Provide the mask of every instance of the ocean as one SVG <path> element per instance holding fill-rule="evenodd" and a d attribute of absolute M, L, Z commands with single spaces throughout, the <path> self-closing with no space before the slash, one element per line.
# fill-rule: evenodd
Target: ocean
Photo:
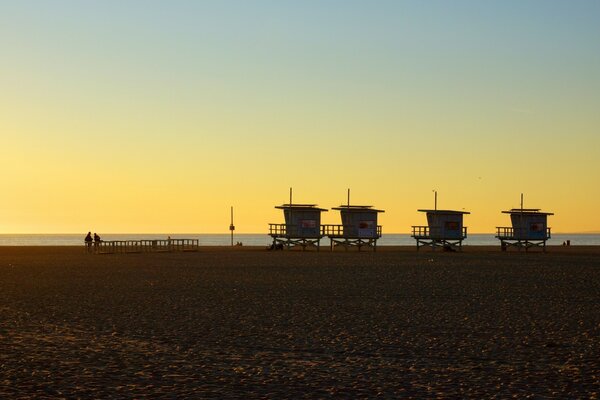
<path fill-rule="evenodd" d="M 0 234 L 0 246 L 64 246 L 83 245 L 85 234 Z M 582 245 L 600 245 L 600 234 L 553 234 L 547 245 L 559 245 L 570 239 L 570 244 L 575 246 Z M 201 246 L 228 246 L 231 242 L 231 234 L 170 234 L 173 239 L 181 238 L 198 239 Z M 234 242 L 240 242 L 244 245 L 253 246 L 269 246 L 273 240 L 266 234 L 234 234 Z M 378 242 L 378 246 L 410 246 L 415 245 L 415 240 L 408 234 L 384 234 Z M 499 246 L 499 241 L 491 234 L 470 234 L 463 243 L 464 246 Z M 117 240 L 166 239 L 169 234 L 100 234 L 103 240 Z M 325 237 L 321 243 L 324 247 L 329 244 L 329 240 Z"/>

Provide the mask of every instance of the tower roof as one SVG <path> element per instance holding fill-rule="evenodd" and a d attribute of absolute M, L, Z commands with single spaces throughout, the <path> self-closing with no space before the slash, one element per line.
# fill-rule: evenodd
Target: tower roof
<path fill-rule="evenodd" d="M 284 209 L 282 210 L 289 209 L 301 211 L 300 210 L 306 211 L 310 210 L 323 211 L 329 211 L 326 209 L 320 208 L 315 204 L 284 204 L 280 206 L 275 206 L 276 209 Z"/>
<path fill-rule="evenodd" d="M 534 215 L 554 215 L 554 213 L 540 211 L 540 209 L 530 209 L 515 208 L 506 211 L 502 211 L 502 213 L 513 214 Z"/>
<path fill-rule="evenodd" d="M 356 205 L 341 205 L 337 207 L 334 207 L 331 209 L 343 211 L 358 212 L 370 211 L 375 212 L 384 212 L 386 211 L 372 208 L 374 206 Z"/>
<path fill-rule="evenodd" d="M 434 214 L 470 214 L 470 212 L 464 211 L 452 210 L 448 210 L 422 209 L 418 209 L 419 212 L 424 212 Z"/>

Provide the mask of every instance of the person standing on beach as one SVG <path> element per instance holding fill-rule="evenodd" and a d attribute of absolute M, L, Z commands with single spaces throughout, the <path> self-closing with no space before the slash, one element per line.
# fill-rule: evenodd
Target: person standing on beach
<path fill-rule="evenodd" d="M 89 231 L 84 240 L 86 245 L 87 251 L 90 252 L 91 252 L 92 248 L 91 248 L 93 240 L 91 235 L 91 231 L 90 233 Z"/>
<path fill-rule="evenodd" d="M 94 233 L 94 249 L 96 253 L 98 250 L 99 245 L 101 241 L 101 240 L 100 236 L 96 233 Z"/>

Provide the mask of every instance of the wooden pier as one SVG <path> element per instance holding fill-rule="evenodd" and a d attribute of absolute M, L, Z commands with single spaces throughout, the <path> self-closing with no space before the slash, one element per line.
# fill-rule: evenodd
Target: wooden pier
<path fill-rule="evenodd" d="M 94 243 L 93 248 L 94 253 L 99 254 L 132 253 L 170 252 L 186 252 L 199 250 L 199 239 L 166 239 L 156 240 L 152 240 L 126 240 L 104 241 Z"/>

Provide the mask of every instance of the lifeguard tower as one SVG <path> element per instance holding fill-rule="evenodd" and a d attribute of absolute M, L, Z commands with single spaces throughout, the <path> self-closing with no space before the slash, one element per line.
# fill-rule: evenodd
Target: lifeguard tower
<path fill-rule="evenodd" d="M 329 237 L 331 250 L 336 246 L 343 246 L 346 251 L 351 247 L 357 247 L 359 251 L 364 247 L 372 248 L 375 252 L 377 240 L 382 236 L 382 226 L 377 224 L 378 214 L 385 211 L 376 209 L 371 206 L 350 205 L 350 192 L 348 189 L 348 201 L 347 205 L 341 205 L 332 209 L 340 211 L 342 225 L 323 225 L 322 232 Z"/>
<path fill-rule="evenodd" d="M 523 208 L 523 198 L 521 194 L 521 208 L 513 209 L 501 212 L 506 214 L 510 214 L 512 227 L 497 227 L 497 232 L 496 236 L 501 242 L 501 247 L 502 251 L 506 251 L 509 246 L 516 246 L 520 251 L 523 247 L 527 251 L 532 247 L 541 247 L 545 253 L 546 247 L 546 241 L 551 238 L 551 228 L 547 226 L 547 217 L 555 214 L 547 212 L 543 212 L 538 209 L 529 209 Z"/>
<path fill-rule="evenodd" d="M 422 245 L 431 246 L 434 251 L 440 246 L 445 249 L 456 250 L 462 250 L 462 241 L 467 238 L 467 227 L 463 226 L 463 216 L 471 213 L 466 211 L 446 210 L 437 210 L 437 192 L 435 192 L 435 206 L 433 210 L 429 209 L 420 209 L 417 211 L 426 213 L 428 226 L 412 226 L 412 237 L 417 241 L 417 251 Z"/>
<path fill-rule="evenodd" d="M 320 247 L 320 241 L 323 236 L 321 232 L 321 213 L 329 210 L 318 208 L 316 204 L 294 204 L 292 201 L 292 191 L 290 188 L 290 203 L 274 207 L 283 210 L 285 222 L 284 224 L 269 224 L 269 234 L 273 239 L 273 248 L 277 248 L 278 245 L 289 249 L 296 246 L 300 246 L 304 250 L 308 247 L 316 247 L 318 251 Z"/>

